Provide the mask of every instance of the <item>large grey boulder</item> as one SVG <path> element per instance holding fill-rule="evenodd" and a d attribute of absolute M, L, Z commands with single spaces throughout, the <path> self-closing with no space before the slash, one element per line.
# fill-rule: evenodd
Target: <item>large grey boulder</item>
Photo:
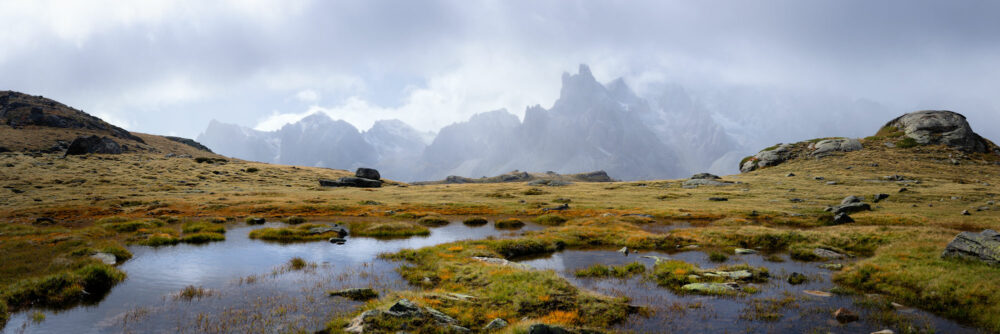
<path fill-rule="evenodd" d="M 64 155 L 101 154 L 120 154 L 124 152 L 122 148 L 118 143 L 111 139 L 106 137 L 101 137 L 94 135 L 86 137 L 78 137 L 71 142 Z"/>
<path fill-rule="evenodd" d="M 870 211 L 871 209 L 870 204 L 859 202 L 854 202 L 845 204 L 835 207 L 833 211 L 834 215 L 838 215 L 843 213 L 845 214 L 849 214 L 864 211 Z"/>
<path fill-rule="evenodd" d="M 894 128 L 898 131 L 903 131 L 905 136 L 911 138 L 921 145 L 940 144 L 956 147 L 964 151 L 979 152 L 988 152 L 997 148 L 974 132 L 963 115 L 948 110 L 924 110 L 905 114 L 887 123 L 882 129 Z"/>
<path fill-rule="evenodd" d="M 766 167 L 775 166 L 793 157 L 792 149 L 792 144 L 779 144 L 778 146 L 772 149 L 766 149 L 749 158 L 741 164 L 740 169 L 743 173 Z"/>
<path fill-rule="evenodd" d="M 946 247 L 942 255 L 943 258 L 960 258 L 973 260 L 983 262 L 993 266 L 1000 266 L 1000 234 L 993 230 L 987 229 L 979 233 L 967 232 L 959 233 Z"/>
<path fill-rule="evenodd" d="M 380 173 L 376 169 L 368 168 L 362 168 L 364 167 L 356 169 L 355 177 L 373 180 L 380 180 Z"/>
<path fill-rule="evenodd" d="M 836 138 L 832 139 L 826 139 L 812 144 L 808 147 L 811 150 L 810 155 L 817 157 L 827 156 L 836 152 L 848 152 L 861 150 L 863 147 L 859 140 L 851 138 Z"/>

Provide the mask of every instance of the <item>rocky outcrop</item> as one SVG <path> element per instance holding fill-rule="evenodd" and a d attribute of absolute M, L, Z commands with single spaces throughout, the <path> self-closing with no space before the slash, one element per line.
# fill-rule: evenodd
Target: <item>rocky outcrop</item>
<path fill-rule="evenodd" d="M 491 177 L 474 178 L 470 178 L 452 175 L 447 177 L 441 181 L 432 181 L 414 182 L 415 185 L 442 184 L 490 183 L 499 183 L 530 182 L 530 185 L 563 186 L 572 184 L 572 182 L 613 182 L 614 180 L 604 171 L 598 171 L 574 174 L 559 174 L 551 171 L 544 173 L 532 173 L 516 170 L 511 172 Z"/>
<path fill-rule="evenodd" d="M 416 330 L 416 332 L 449 332 L 466 333 L 471 331 L 467 328 L 459 326 L 457 320 L 450 316 L 431 307 L 421 307 L 407 299 L 401 299 L 385 310 L 374 309 L 365 312 L 352 319 L 344 331 L 350 333 L 381 332 L 395 332 L 395 329 L 401 329 Z M 393 324 L 400 328 L 378 328 L 379 324 Z"/>
<path fill-rule="evenodd" d="M 380 180 L 381 177 L 379 172 L 375 169 L 362 167 L 357 169 L 355 175 L 356 177 L 365 179 L 376 180 Z"/>
<path fill-rule="evenodd" d="M 861 150 L 863 147 L 859 140 L 846 138 L 834 138 L 832 139 L 825 139 L 809 145 L 810 155 L 816 157 L 821 157 L 830 155 L 836 152 L 848 152 Z"/>
<path fill-rule="evenodd" d="M 905 114 L 890 121 L 883 127 L 880 133 L 885 134 L 901 131 L 902 135 L 913 140 L 919 145 L 931 145 L 940 144 L 955 147 L 968 152 L 988 152 L 998 150 L 995 145 L 974 132 L 964 116 L 955 112 L 944 110 L 927 110 Z"/>
<path fill-rule="evenodd" d="M 192 139 L 179 137 L 169 136 L 164 136 L 166 139 L 183 144 L 190 146 L 202 151 L 213 153 L 209 148 L 196 141 Z"/>
<path fill-rule="evenodd" d="M 17 129 L 31 126 L 99 131 L 110 136 L 145 143 L 142 139 L 119 127 L 110 124 L 98 118 L 50 99 L 11 91 L 0 91 L 0 122 Z"/>
<path fill-rule="evenodd" d="M 752 156 L 745 159 L 740 166 L 740 171 L 744 173 L 756 170 L 761 168 L 775 166 L 793 158 L 792 145 L 790 144 L 780 144 L 778 145 L 764 150 Z"/>
<path fill-rule="evenodd" d="M 993 230 L 987 229 L 979 233 L 967 232 L 959 233 L 946 247 L 942 255 L 943 258 L 959 258 L 983 262 L 990 265 L 1000 267 L 1000 234 Z"/>
<path fill-rule="evenodd" d="M 356 177 L 342 177 L 337 180 L 327 180 L 323 179 L 319 180 L 320 186 L 333 187 L 346 187 L 369 188 L 377 188 L 382 186 L 382 181 L 378 180 L 374 180 Z"/>
<path fill-rule="evenodd" d="M 828 138 L 807 141 L 790 144 L 779 144 L 765 149 L 752 156 L 745 158 L 740 165 L 740 171 L 744 173 L 763 168 L 775 166 L 795 158 L 804 157 L 823 158 L 834 154 L 838 152 L 848 152 L 861 150 L 863 147 L 859 140 L 848 138 Z"/>
<path fill-rule="evenodd" d="M 65 155 L 98 154 L 120 154 L 124 152 L 123 148 L 118 143 L 111 139 L 106 137 L 100 137 L 93 135 L 94 136 L 83 137 L 79 137 L 72 141 L 65 153 Z"/>

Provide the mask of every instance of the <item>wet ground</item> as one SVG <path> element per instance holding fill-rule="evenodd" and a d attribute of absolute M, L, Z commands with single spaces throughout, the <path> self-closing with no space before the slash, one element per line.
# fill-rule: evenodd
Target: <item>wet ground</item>
<path fill-rule="evenodd" d="M 129 247 L 135 257 L 119 266 L 129 276 L 96 305 L 77 307 L 62 311 L 33 309 L 14 314 L 2 333 L 121 333 L 277 332 L 302 328 L 309 332 L 319 329 L 338 312 L 351 312 L 362 303 L 325 295 L 327 290 L 357 287 L 372 287 L 382 292 L 410 288 L 395 270 L 400 263 L 378 259 L 378 254 L 408 248 L 417 248 L 460 240 L 518 235 L 520 231 L 541 229 L 538 225 L 530 224 L 517 231 L 495 229 L 492 224 L 478 227 L 465 226 L 457 219 L 449 225 L 432 229 L 429 236 L 397 239 L 351 238 L 343 245 L 320 242 L 282 244 L 249 239 L 248 233 L 256 228 L 285 226 L 279 222 L 258 226 L 238 226 L 227 231 L 225 241 L 199 245 L 184 244 L 155 248 L 143 246 Z M 189 285 L 209 289 L 210 295 L 188 301 L 173 296 Z M 286 264 L 292 257 L 299 257 L 318 265 L 300 270 L 287 270 Z M 39 323 L 32 322 L 31 314 L 37 311 L 45 313 L 45 320 Z"/>
<path fill-rule="evenodd" d="M 696 250 L 674 253 L 652 252 L 634 253 L 626 256 L 614 250 L 566 250 L 555 254 L 518 261 L 538 269 L 551 269 L 577 286 L 608 295 L 629 297 L 634 305 L 646 307 L 652 314 L 634 315 L 615 328 L 624 331 L 674 333 L 868 333 L 886 329 L 902 332 L 975 333 L 972 329 L 912 308 L 870 307 L 874 303 L 887 307 L 890 301 L 878 296 L 845 296 L 833 294 L 829 297 L 813 296 L 802 291 L 811 290 L 828 292 L 836 286 L 831 281 L 832 271 L 818 267 L 822 263 L 791 261 L 786 254 L 772 254 L 771 261 L 778 257 L 784 262 L 766 261 L 766 254 L 730 255 L 727 261 L 719 263 L 710 261 L 708 251 Z M 646 265 L 647 273 L 652 271 L 655 260 L 642 256 L 657 256 L 696 264 L 705 270 L 723 265 L 745 264 L 767 267 L 772 277 L 766 284 L 742 283 L 758 288 L 760 292 L 744 296 L 722 297 L 674 293 L 643 277 L 625 279 L 607 278 L 580 278 L 575 276 L 575 272 L 595 264 L 620 265 L 637 261 Z M 834 319 L 833 312 L 841 306 L 860 314 L 860 320 L 843 324 Z M 793 272 L 804 274 L 810 280 L 800 285 L 791 285 L 785 280 Z"/>

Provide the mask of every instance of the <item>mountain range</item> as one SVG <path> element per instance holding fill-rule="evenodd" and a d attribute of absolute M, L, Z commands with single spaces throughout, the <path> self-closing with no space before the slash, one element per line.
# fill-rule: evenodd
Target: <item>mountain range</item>
<path fill-rule="evenodd" d="M 398 120 L 380 120 L 365 132 L 342 120 L 335 120 L 323 113 L 316 113 L 274 131 L 265 132 L 213 120 L 197 140 L 219 154 L 263 162 L 349 169 L 365 166 L 379 168 L 387 178 L 406 181 L 439 180 L 452 175 L 474 178 L 497 175 L 516 170 L 538 172 L 577 173 L 604 169 L 613 177 L 626 180 L 675 178 L 706 171 L 719 174 L 737 173 L 740 159 L 754 152 L 753 148 L 770 145 L 787 137 L 803 137 L 799 132 L 820 133 L 867 133 L 872 129 L 844 130 L 863 120 L 889 112 L 875 102 L 828 98 L 802 97 L 752 89 L 693 92 L 677 84 L 656 84 L 641 97 L 620 78 L 604 84 L 598 82 L 587 65 L 580 65 L 577 74 L 564 73 L 559 97 L 548 110 L 539 105 L 526 107 L 523 120 L 504 109 L 480 113 L 467 120 L 444 127 L 435 134 L 421 132 Z M 804 124 L 793 129 L 787 128 L 787 123 Z"/>

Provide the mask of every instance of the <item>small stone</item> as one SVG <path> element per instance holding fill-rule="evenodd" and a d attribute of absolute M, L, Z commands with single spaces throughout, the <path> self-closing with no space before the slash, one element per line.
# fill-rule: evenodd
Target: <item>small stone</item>
<path fill-rule="evenodd" d="M 845 205 L 853 203 L 858 203 L 862 202 L 862 199 L 856 196 L 851 195 L 846 197 L 842 200 L 841 205 Z"/>
<path fill-rule="evenodd" d="M 877 203 L 888 198 L 889 196 L 889 195 L 884 193 L 880 193 L 873 196 L 874 200 L 872 200 L 876 203 Z"/>
<path fill-rule="evenodd" d="M 961 215 L 965 215 L 968 216 L 972 214 L 967 210 L 963 210 L 961 213 Z"/>
<path fill-rule="evenodd" d="M 504 328 L 508 326 L 508 322 L 503 319 L 499 318 L 495 318 L 484 327 L 483 330 L 486 331 L 498 330 Z"/>
<path fill-rule="evenodd" d="M 337 237 L 333 237 L 329 239 L 329 243 L 342 244 L 346 243 L 346 239 L 344 238 Z"/>
<path fill-rule="evenodd" d="M 841 323 L 847 323 L 859 320 L 859 316 L 855 313 L 845 308 L 839 308 L 834 312 L 834 316 L 837 321 Z"/>
<path fill-rule="evenodd" d="M 835 181 L 830 181 L 826 182 L 826 185 L 835 185 L 839 184 Z"/>
<path fill-rule="evenodd" d="M 618 252 L 623 254 L 624 256 L 628 256 L 629 254 L 629 248 L 627 247 L 622 247 L 622 248 L 618 250 Z"/>
<path fill-rule="evenodd" d="M 253 225 L 257 225 L 266 223 L 266 220 L 263 218 L 251 218 L 247 220 L 247 224 Z"/>
<path fill-rule="evenodd" d="M 990 206 L 996 205 L 995 204 L 995 202 L 993 201 L 987 201 L 986 204 Z"/>
<path fill-rule="evenodd" d="M 815 179 L 813 180 L 823 180 L 826 178 L 818 176 L 813 178 Z"/>
<path fill-rule="evenodd" d="M 735 248 L 734 251 L 734 253 L 740 255 L 751 254 L 755 254 L 758 252 L 756 251 L 751 249 L 739 248 Z"/>
<path fill-rule="evenodd" d="M 838 252 L 823 248 L 816 248 L 813 250 L 813 254 L 821 258 L 830 259 L 840 259 L 845 257 L 845 255 Z"/>
<path fill-rule="evenodd" d="M 908 190 L 908 189 L 904 187 L 902 188 L 901 188 L 897 191 L 900 193 L 907 192 Z"/>
<path fill-rule="evenodd" d="M 785 176 L 788 177 L 792 177 L 797 176 L 793 173 L 789 173 Z"/>
<path fill-rule="evenodd" d="M 846 213 L 842 212 L 843 213 L 836 214 L 834 218 L 833 223 L 837 225 L 841 224 L 852 223 L 856 221 L 852 218 Z"/>
<path fill-rule="evenodd" d="M 882 330 L 870 333 L 871 334 L 895 334 L 895 332 L 890 329 L 885 329 L 883 330 Z"/>
<path fill-rule="evenodd" d="M 803 290 L 803 293 L 814 296 L 821 297 L 832 297 L 832 294 L 828 292 L 813 290 Z"/>
<path fill-rule="evenodd" d="M 707 199 L 710 201 L 728 201 L 728 199 L 727 198 L 719 197 L 711 197 Z"/>

